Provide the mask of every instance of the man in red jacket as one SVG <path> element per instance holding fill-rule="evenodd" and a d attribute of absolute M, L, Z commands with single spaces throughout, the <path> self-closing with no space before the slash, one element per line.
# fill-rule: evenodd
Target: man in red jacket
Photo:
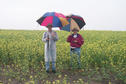
<path fill-rule="evenodd" d="M 74 56 L 73 58 L 74 55 L 72 54 L 76 54 L 77 58 L 78 66 L 78 68 L 81 68 L 80 59 L 80 49 L 81 51 L 80 47 L 83 45 L 84 41 L 83 37 L 79 34 L 77 33 L 78 31 L 79 30 L 75 28 L 73 29 L 72 30 L 73 34 L 69 35 L 67 39 L 67 42 L 71 43 L 70 44 L 70 48 L 71 62 L 71 66 L 73 66 L 73 62 Z"/>

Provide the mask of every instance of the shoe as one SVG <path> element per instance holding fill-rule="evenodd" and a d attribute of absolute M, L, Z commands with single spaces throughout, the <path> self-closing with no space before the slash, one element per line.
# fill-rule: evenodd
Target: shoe
<path fill-rule="evenodd" d="M 49 73 L 49 70 L 46 70 L 47 73 Z"/>
<path fill-rule="evenodd" d="M 56 73 L 56 70 L 52 70 L 53 73 Z"/>

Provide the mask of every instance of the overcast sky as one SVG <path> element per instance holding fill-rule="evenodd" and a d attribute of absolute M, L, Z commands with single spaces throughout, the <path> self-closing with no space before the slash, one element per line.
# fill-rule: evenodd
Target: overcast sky
<path fill-rule="evenodd" d="M 126 30 L 126 0 L 0 0 L 0 29 L 29 29 L 33 30 L 36 29 L 40 29 L 45 28 L 40 26 L 36 22 L 36 20 L 40 17 L 46 12 L 51 12 L 53 11 L 62 13 L 66 15 L 71 13 L 82 16 L 84 19 L 87 25 L 84 28 L 87 30 L 122 30 L 120 31 Z"/>

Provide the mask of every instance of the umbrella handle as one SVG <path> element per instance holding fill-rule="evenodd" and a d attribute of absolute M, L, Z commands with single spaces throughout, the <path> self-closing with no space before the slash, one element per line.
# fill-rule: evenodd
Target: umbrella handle
<path fill-rule="evenodd" d="M 71 36 L 72 35 L 72 31 L 70 31 Z"/>
<path fill-rule="evenodd" d="M 50 44 L 49 46 L 50 42 L 49 44 L 49 35 L 47 35 L 48 41 L 48 45 L 47 43 L 49 49 Z"/>

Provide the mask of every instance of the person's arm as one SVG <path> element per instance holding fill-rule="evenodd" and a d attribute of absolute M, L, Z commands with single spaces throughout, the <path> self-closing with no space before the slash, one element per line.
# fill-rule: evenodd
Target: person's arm
<path fill-rule="evenodd" d="M 54 32 L 53 40 L 56 41 L 58 41 L 58 36 L 56 32 Z"/>
<path fill-rule="evenodd" d="M 84 41 L 83 37 L 80 35 L 79 36 L 79 41 L 77 42 L 79 45 L 83 45 Z"/>
<path fill-rule="evenodd" d="M 71 42 L 71 35 L 69 35 L 67 39 L 67 42 Z"/>
<path fill-rule="evenodd" d="M 84 40 L 82 36 L 80 35 L 81 46 L 82 45 L 84 44 Z"/>
<path fill-rule="evenodd" d="M 43 42 L 46 42 L 47 40 L 47 34 L 46 36 L 47 32 L 44 32 L 42 39 Z"/>
<path fill-rule="evenodd" d="M 84 42 L 84 38 L 82 36 L 82 40 L 81 41 L 83 46 Z"/>

